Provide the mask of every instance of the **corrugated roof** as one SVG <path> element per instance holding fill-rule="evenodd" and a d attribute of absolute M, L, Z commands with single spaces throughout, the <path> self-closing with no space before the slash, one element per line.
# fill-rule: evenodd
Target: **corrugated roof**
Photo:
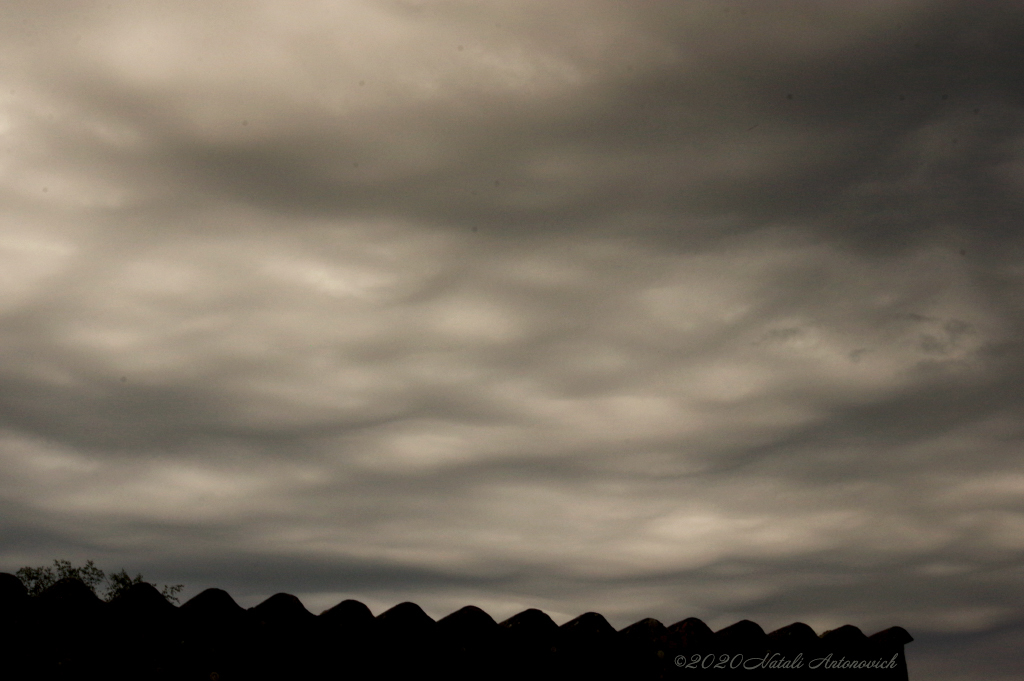
<path fill-rule="evenodd" d="M 868 636 L 851 624 L 818 634 L 799 621 L 769 633 L 747 619 L 714 632 L 698 618 L 685 618 L 668 626 L 650 617 L 616 631 L 600 613 L 587 612 L 559 626 L 540 610 L 530 608 L 499 623 L 478 607 L 467 606 L 435 622 L 414 602 L 400 603 L 374 617 L 365 604 L 348 599 L 316 616 L 293 595 L 280 593 L 245 611 L 224 590 L 207 589 L 178 608 L 168 603 L 150 584 L 135 584 L 111 603 L 104 603 L 78 580 L 62 580 L 39 596 L 31 599 L 16 577 L 0 573 L 0 607 L 5 659 L 26 678 L 107 678 L 127 674 L 130 678 L 229 681 L 236 679 L 345 679 L 418 678 L 435 674 L 458 679 L 707 679 L 908 679 L 903 647 L 914 639 L 898 625 Z"/>

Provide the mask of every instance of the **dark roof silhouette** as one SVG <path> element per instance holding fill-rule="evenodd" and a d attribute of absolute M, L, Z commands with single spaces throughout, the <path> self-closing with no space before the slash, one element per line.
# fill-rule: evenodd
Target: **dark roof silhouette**
<path fill-rule="evenodd" d="M 594 649 L 605 648 L 614 644 L 617 640 L 616 631 L 603 616 L 595 612 L 587 612 L 565 623 L 559 627 L 562 646 L 570 651 L 590 657 Z"/>
<path fill-rule="evenodd" d="M 77 578 L 65 578 L 56 582 L 36 597 L 40 606 L 49 612 L 65 615 L 88 616 L 97 615 L 106 610 L 106 604 L 85 584 Z"/>
<path fill-rule="evenodd" d="M 684 650 L 695 649 L 708 649 L 714 645 L 714 632 L 699 618 L 690 617 L 679 621 L 668 627 L 669 642 L 674 646 Z"/>
<path fill-rule="evenodd" d="M 112 614 L 120 616 L 143 618 L 162 617 L 170 617 L 177 613 L 178 609 L 172 604 L 151 584 L 143 582 L 131 585 L 108 603 Z"/>
<path fill-rule="evenodd" d="M 28 601 L 28 591 L 26 587 L 19 578 L 12 574 L 8 573 L 0 573 L 0 608 L 7 610 L 14 607 L 20 607 Z"/>
<path fill-rule="evenodd" d="M 436 628 L 436 622 L 431 618 L 416 604 L 409 602 L 403 602 L 378 615 L 376 619 L 382 630 L 390 634 L 420 635 L 433 632 Z"/>
<path fill-rule="evenodd" d="M 307 610 L 296 596 L 284 593 L 278 593 L 248 610 L 257 621 L 279 627 L 298 626 L 309 626 L 316 617 Z"/>
<path fill-rule="evenodd" d="M 768 634 L 769 646 L 773 649 L 787 651 L 805 650 L 818 645 L 819 638 L 812 628 L 803 622 L 795 622 Z"/>
<path fill-rule="evenodd" d="M 859 628 L 851 625 L 844 625 L 836 629 L 825 631 L 820 637 L 822 643 L 831 649 L 844 649 L 864 645 L 868 639 Z"/>
<path fill-rule="evenodd" d="M 500 623 L 501 626 L 516 634 L 530 637 L 547 638 L 557 634 L 558 627 L 548 615 L 540 610 L 531 608 L 521 612 Z"/>
<path fill-rule="evenodd" d="M 181 606 L 182 612 L 193 613 L 197 616 L 205 617 L 224 618 L 238 617 L 244 614 L 245 610 L 235 602 L 233 598 L 224 590 L 216 588 L 208 588 L 198 594 Z"/>
<path fill-rule="evenodd" d="M 587 612 L 559 626 L 539 609 L 527 609 L 498 624 L 488 613 L 470 604 L 435 622 L 417 603 L 402 602 L 374 617 L 367 605 L 349 598 L 315 617 L 294 595 L 279 593 L 245 611 L 222 589 L 207 589 L 177 608 L 148 583 L 135 584 L 107 604 L 78 579 L 64 579 L 32 598 L 16 576 L 0 573 L 0 603 L 3 607 L 5 629 L 15 642 L 9 668 L 34 677 L 72 674 L 76 678 L 118 677 L 126 674 L 148 678 L 242 678 L 250 679 L 309 678 L 407 678 L 439 673 L 450 678 L 655 679 L 683 677 L 678 660 L 709 659 L 706 655 L 765 652 L 793 656 L 841 655 L 848 659 L 892 663 L 894 668 L 870 670 L 870 679 L 908 679 L 903 647 L 914 639 L 898 625 L 869 636 L 850 624 L 817 635 L 807 624 L 796 622 L 766 634 L 757 623 L 745 619 L 714 632 L 700 619 L 689 617 L 667 627 L 649 617 L 616 631 L 601 613 Z M 101 645 L 111 623 L 132 649 L 124 650 Z M 55 639 L 45 645 L 16 633 L 55 627 Z M 799 678 L 840 678 L 834 670 L 803 670 Z M 707 669 L 696 669 L 690 678 L 706 678 Z M 752 674 L 741 678 L 768 678 Z"/>
<path fill-rule="evenodd" d="M 322 612 L 319 616 L 322 620 L 334 626 L 345 628 L 368 627 L 375 623 L 375 619 L 369 608 L 358 600 L 348 599 Z"/>
<path fill-rule="evenodd" d="M 584 638 L 596 638 L 612 636 L 617 632 L 607 621 L 603 616 L 595 612 L 587 612 L 567 622 L 559 627 L 564 635 L 573 635 Z"/>
<path fill-rule="evenodd" d="M 724 650 L 757 650 L 767 647 L 768 639 L 762 628 L 754 622 L 744 619 L 714 633 L 716 643 Z"/>
<path fill-rule="evenodd" d="M 879 645 L 895 647 L 902 646 L 913 641 L 913 637 L 903 628 L 899 626 L 894 626 L 876 633 L 870 636 L 868 641 L 872 641 Z"/>
<path fill-rule="evenodd" d="M 498 630 L 498 625 L 490 615 L 476 606 L 468 605 L 437 621 L 438 628 L 441 633 L 451 638 L 476 637 L 483 635 L 495 634 Z"/>
<path fill-rule="evenodd" d="M 668 637 L 668 630 L 659 620 L 651 618 L 645 618 L 634 623 L 619 631 L 620 638 L 627 644 L 644 645 L 654 645 L 667 643 Z"/>

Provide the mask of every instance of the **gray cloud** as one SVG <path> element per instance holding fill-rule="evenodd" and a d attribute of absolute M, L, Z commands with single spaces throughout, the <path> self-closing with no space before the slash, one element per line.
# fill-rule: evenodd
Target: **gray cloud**
<path fill-rule="evenodd" d="M 619 627 L 649 615 L 671 622 L 694 614 L 719 627 L 749 617 L 771 629 L 801 619 L 820 630 L 849 622 L 871 631 L 900 623 L 913 633 L 911 665 L 941 678 L 1011 678 L 1020 615 L 1021 501 L 1021 174 L 1020 13 L 1011 3 L 902 2 L 871 5 L 707 3 L 637 6 L 621 3 L 324 3 L 296 13 L 279 4 L 129 3 L 106 6 L 8 2 L 0 59 L 0 432 L 3 569 L 67 556 L 199 588 L 223 586 L 248 606 L 280 589 L 296 593 L 315 611 L 356 596 L 376 611 L 412 599 L 437 618 L 471 601 L 500 618 L 539 606 L 561 621 L 597 609 Z"/>

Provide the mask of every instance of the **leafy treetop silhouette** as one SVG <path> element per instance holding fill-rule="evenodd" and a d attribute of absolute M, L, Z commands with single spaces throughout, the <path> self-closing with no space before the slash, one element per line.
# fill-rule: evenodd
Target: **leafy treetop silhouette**
<path fill-rule="evenodd" d="M 133 577 L 122 568 L 119 572 L 106 575 L 103 570 L 97 568 L 92 560 L 88 560 L 84 566 L 73 566 L 70 561 L 54 559 L 53 566 L 22 567 L 15 573 L 25 586 L 30 596 L 35 596 L 40 594 L 59 580 L 67 578 L 74 578 L 79 580 L 98 596 L 97 589 L 100 585 L 105 583 L 103 599 L 109 602 L 133 585 L 147 581 L 139 573 Z M 162 595 L 170 601 L 178 603 L 177 595 L 185 586 L 181 584 L 175 585 L 164 585 L 161 591 Z"/>

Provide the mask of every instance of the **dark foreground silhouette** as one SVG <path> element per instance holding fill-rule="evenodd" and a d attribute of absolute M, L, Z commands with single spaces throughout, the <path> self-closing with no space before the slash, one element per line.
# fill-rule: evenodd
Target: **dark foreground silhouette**
<path fill-rule="evenodd" d="M 31 598 L 17 576 L 0 572 L 0 679 L 117 679 L 207 681 L 321 679 L 411 679 L 437 676 L 444 679 L 553 679 L 563 680 L 620 679 L 787 679 L 879 679 L 908 680 L 903 646 L 913 640 L 903 627 L 892 627 L 868 637 L 850 624 L 818 635 L 808 626 L 799 622 L 767 634 L 755 623 L 745 619 L 714 633 L 696 617 L 667 626 L 648 618 L 617 631 L 598 613 L 588 612 L 560 626 L 540 610 L 528 609 L 499 624 L 481 609 L 469 605 L 435 622 L 416 603 L 401 603 L 375 617 L 363 603 L 348 599 L 318 615 L 311 614 L 294 595 L 281 593 L 246 611 L 221 589 L 208 589 L 177 608 L 149 583 L 134 584 L 109 603 L 100 600 L 81 580 L 62 579 L 37 596 Z"/>

